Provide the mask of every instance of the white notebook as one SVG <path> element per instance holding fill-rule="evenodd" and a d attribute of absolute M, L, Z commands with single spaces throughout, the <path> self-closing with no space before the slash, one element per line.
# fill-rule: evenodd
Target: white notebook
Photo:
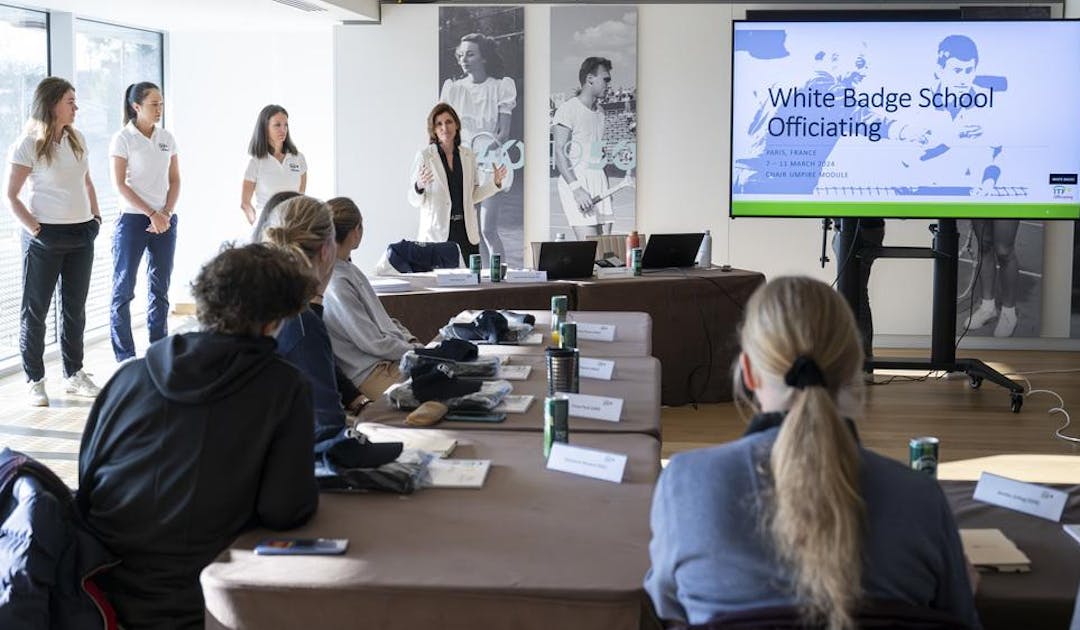
<path fill-rule="evenodd" d="M 458 443 L 455 439 L 439 435 L 434 431 L 422 431 L 414 429 L 401 429 L 370 424 L 364 424 L 357 428 L 372 442 L 380 443 L 385 442 L 403 442 L 403 449 L 414 449 L 432 453 L 441 458 L 448 457 L 453 451 Z"/>
<path fill-rule="evenodd" d="M 427 468 L 428 476 L 424 487 L 445 488 L 479 488 L 483 487 L 492 460 L 464 459 L 438 459 L 430 461 Z"/>

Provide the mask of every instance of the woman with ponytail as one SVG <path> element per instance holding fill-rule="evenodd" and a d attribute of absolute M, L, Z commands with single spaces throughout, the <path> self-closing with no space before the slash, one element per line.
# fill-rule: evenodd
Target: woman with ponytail
<path fill-rule="evenodd" d="M 176 143 L 171 133 L 159 126 L 163 108 L 162 94 L 159 87 L 149 81 L 128 85 L 124 93 L 123 114 L 124 127 L 113 136 L 110 146 L 113 181 L 121 201 L 121 211 L 113 237 L 113 288 L 110 315 L 111 342 L 115 358 L 120 362 L 136 356 L 131 329 L 130 308 L 142 255 L 146 252 L 149 290 L 147 321 L 150 343 L 167 337 L 168 294 L 175 252 L 177 218 L 174 212 L 180 189 L 180 181 Z"/>
<path fill-rule="evenodd" d="M 285 321 L 277 337 L 277 352 L 299 369 L 311 384 L 315 418 L 315 453 L 317 458 L 323 456 L 346 468 L 375 467 L 394 460 L 400 453 L 400 445 L 357 443 L 348 436 L 341 393 L 337 383 L 336 366 L 329 333 L 323 321 L 323 297 L 337 262 L 337 246 L 335 227 L 331 210 L 327 203 L 301 194 L 268 208 L 262 230 L 256 234 L 257 239 L 295 252 L 318 282 L 318 289 L 307 308 L 297 316 Z"/>
<path fill-rule="evenodd" d="M 47 315 L 59 280 L 62 329 L 60 339 L 67 393 L 95 398 L 100 390 L 83 371 L 85 310 L 94 256 L 94 242 L 100 229 L 101 215 L 88 168 L 88 152 L 84 136 L 73 127 L 77 110 L 75 90 L 69 82 L 58 77 L 48 77 L 40 82 L 35 90 L 30 118 L 25 135 L 12 145 L 9 161 L 11 165 L 6 195 L 11 212 L 22 227 L 23 285 L 19 337 L 23 368 L 30 384 L 29 403 L 35 406 L 49 406 L 49 399 L 45 389 L 44 346 Z M 27 181 L 30 189 L 25 203 L 19 196 Z"/>
<path fill-rule="evenodd" d="M 652 506 L 651 566 L 644 583 L 661 619 L 696 624 L 757 608 L 796 607 L 803 622 L 837 630 L 857 627 L 856 616 L 861 606 L 882 601 L 947 612 L 963 626 L 979 627 L 962 547 L 948 504 L 934 479 L 860 447 L 853 421 L 860 416 L 862 348 L 852 314 L 840 296 L 824 283 L 805 277 L 775 279 L 757 291 L 748 303 L 741 332 L 742 353 L 735 370 L 736 390 L 746 392 L 756 413 L 743 437 L 731 443 L 676 455 L 660 477 Z"/>

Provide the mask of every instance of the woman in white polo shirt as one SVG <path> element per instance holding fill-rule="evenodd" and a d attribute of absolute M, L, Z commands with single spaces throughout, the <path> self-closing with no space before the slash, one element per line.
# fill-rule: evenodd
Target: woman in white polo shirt
<path fill-rule="evenodd" d="M 306 192 L 307 168 L 305 157 L 296 149 L 289 134 L 288 113 L 281 105 L 266 105 L 259 114 L 248 149 L 251 158 L 246 169 L 242 188 L 241 207 L 249 224 L 254 225 L 257 216 L 272 195 L 284 191 Z"/>
<path fill-rule="evenodd" d="M 149 81 L 129 85 L 125 91 L 123 113 L 124 127 L 113 136 L 110 146 L 113 180 L 121 200 L 121 213 L 117 222 L 112 245 L 114 268 L 110 320 L 111 342 L 117 362 L 136 356 L 131 331 L 130 308 L 142 255 L 146 251 L 149 294 L 147 321 L 150 343 L 167 336 L 168 295 L 175 251 L 177 217 L 173 214 L 180 188 L 176 141 L 170 133 L 157 125 L 162 117 L 163 102 L 160 88 Z"/>
<path fill-rule="evenodd" d="M 101 219 L 94 187 L 89 175 L 87 149 L 84 136 L 72 127 L 77 109 L 74 88 L 67 80 L 49 76 L 36 87 L 26 134 L 12 145 L 10 175 L 6 193 L 11 211 L 23 228 L 24 273 L 20 323 L 20 347 L 24 371 L 31 384 L 30 403 L 36 406 L 48 406 L 43 357 L 47 315 L 58 279 L 60 283 L 61 333 L 60 339 L 67 393 L 93 397 L 100 391 L 83 371 L 83 335 L 85 327 L 85 304 L 89 288 L 94 254 L 94 241 L 99 231 Z M 28 180 L 30 185 L 27 204 L 20 200 L 19 195 Z"/>

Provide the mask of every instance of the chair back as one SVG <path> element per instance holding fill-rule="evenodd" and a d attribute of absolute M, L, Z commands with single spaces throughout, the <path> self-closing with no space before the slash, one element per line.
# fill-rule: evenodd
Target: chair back
<path fill-rule="evenodd" d="M 943 611 L 892 600 L 867 600 L 856 613 L 856 626 L 861 629 L 884 630 L 967 630 L 968 626 L 952 615 Z M 807 625 L 802 622 L 798 606 L 776 606 L 756 608 L 719 615 L 707 623 L 688 626 L 687 630 L 824 630 L 825 625 Z"/>

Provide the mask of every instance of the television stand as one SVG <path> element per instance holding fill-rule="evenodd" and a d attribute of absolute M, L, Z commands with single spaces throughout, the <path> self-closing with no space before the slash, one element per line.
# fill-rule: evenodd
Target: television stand
<path fill-rule="evenodd" d="M 968 376 L 971 388 L 978 389 L 986 379 L 1009 390 L 1012 412 L 1019 413 L 1024 399 L 1024 387 L 977 359 L 956 357 L 956 305 L 959 241 L 955 219 L 939 219 L 936 226 L 930 226 L 934 236 L 931 248 L 907 247 L 881 247 L 852 250 L 857 236 L 857 219 L 844 219 L 839 234 L 838 252 L 851 252 L 846 262 L 839 260 L 838 289 L 855 313 L 859 312 L 861 296 L 858 280 L 859 260 L 874 260 L 880 258 L 928 258 L 934 260 L 934 284 L 933 289 L 931 351 L 929 359 L 874 357 L 868 360 L 867 368 L 961 372 Z"/>

